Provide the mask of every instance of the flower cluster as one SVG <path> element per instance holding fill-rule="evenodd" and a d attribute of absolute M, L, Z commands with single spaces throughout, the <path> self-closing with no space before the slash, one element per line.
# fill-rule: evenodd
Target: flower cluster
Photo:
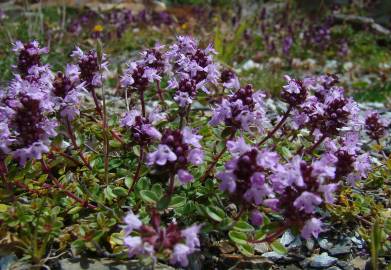
<path fill-rule="evenodd" d="M 148 154 L 147 159 L 147 164 L 152 167 L 154 164 L 159 171 L 168 172 L 176 174 L 181 184 L 185 184 L 194 180 L 194 177 L 186 170 L 189 164 L 200 165 L 203 161 L 204 154 L 199 142 L 202 136 L 195 134 L 190 128 L 186 127 L 181 130 L 176 130 L 166 129 L 163 133 L 160 143 L 158 146 L 156 151 Z"/>
<path fill-rule="evenodd" d="M 168 88 L 176 90 L 174 97 L 174 100 L 178 103 L 180 107 L 184 107 L 192 103 L 192 101 L 196 95 L 198 90 L 201 90 L 208 94 L 207 83 L 217 84 L 220 74 L 217 66 L 213 60 L 213 56 L 216 52 L 211 45 L 204 49 L 199 48 L 197 41 L 190 37 L 186 36 L 179 36 L 176 43 L 170 46 L 170 49 L 166 52 L 166 56 L 172 64 L 172 71 L 174 72 L 174 76 L 170 79 Z"/>
<path fill-rule="evenodd" d="M 151 112 L 147 118 L 142 116 L 140 112 L 136 110 L 131 111 L 127 112 L 124 116 L 121 121 L 121 126 L 126 128 L 130 130 L 133 141 L 137 144 L 143 146 L 149 145 L 152 140 L 160 140 L 162 136 L 160 132 L 152 125 L 155 124 L 163 118 L 154 112 Z"/>
<path fill-rule="evenodd" d="M 126 88 L 131 88 L 137 91 L 141 92 L 145 91 L 149 84 L 155 81 L 160 81 L 162 74 L 167 70 L 168 66 L 167 60 L 162 52 L 163 46 L 158 45 L 153 48 L 145 51 L 141 53 L 142 59 L 135 61 L 128 62 L 128 66 L 123 75 L 121 79 L 121 85 Z"/>
<path fill-rule="evenodd" d="M 71 121 L 78 115 L 79 115 L 80 97 L 84 89 L 85 83 L 80 81 L 79 75 L 80 75 L 78 66 L 69 64 L 66 67 L 66 68 L 64 73 L 58 72 L 55 77 L 53 83 L 53 95 L 54 101 L 60 112 L 61 117 L 63 117 Z"/>
<path fill-rule="evenodd" d="M 263 204 L 269 206 L 275 203 L 272 187 L 266 182 L 266 177 L 276 170 L 277 168 L 279 157 L 277 153 L 266 150 L 261 151 L 246 144 L 243 138 L 240 138 L 236 140 L 227 142 L 227 147 L 233 157 L 225 166 L 225 171 L 218 173 L 217 178 L 221 180 L 220 189 L 229 192 L 233 201 L 243 204 L 252 204 L 259 205 Z"/>
<path fill-rule="evenodd" d="M 9 86 L 1 96 L 0 125 L 1 129 L 0 148 L 3 154 L 10 154 L 22 165 L 32 158 L 41 159 L 43 153 L 47 153 L 49 150 L 50 139 L 56 135 L 55 129 L 57 125 L 56 121 L 49 118 L 50 114 L 54 111 L 51 93 L 53 76 L 48 66 L 40 64 L 40 55 L 47 52 L 47 48 L 40 48 L 39 43 L 35 41 L 24 44 L 19 41 L 15 43 L 14 51 L 18 53 L 18 62 L 17 66 L 20 74 L 16 74 Z"/>
<path fill-rule="evenodd" d="M 358 106 L 354 100 L 345 96 L 343 88 L 336 86 L 338 79 L 335 75 L 324 75 L 321 76 L 305 78 L 302 83 L 301 87 L 313 92 L 313 95 L 308 95 L 307 98 L 301 100 L 300 104 L 296 104 L 294 111 L 294 123 L 297 128 L 308 128 L 316 137 L 327 136 L 333 136 L 338 134 L 342 128 L 347 127 L 354 129 L 361 125 L 358 116 L 359 111 Z"/>
<path fill-rule="evenodd" d="M 383 137 L 386 135 L 386 129 L 388 125 L 388 123 L 382 119 L 380 117 L 379 113 L 375 112 L 368 112 L 368 113 L 365 120 L 365 128 L 369 137 L 373 140 L 378 141 Z"/>
<path fill-rule="evenodd" d="M 200 244 L 198 235 L 202 225 L 194 225 L 188 228 L 181 230 L 176 223 L 171 223 L 164 227 L 160 226 L 160 216 L 154 211 L 152 211 L 151 225 L 147 225 L 142 223 L 138 216 L 132 213 L 128 213 L 124 220 L 126 225 L 124 228 L 125 233 L 124 244 L 129 250 L 129 255 L 132 256 L 139 255 L 150 256 L 156 261 L 156 253 L 168 255 L 171 264 L 178 264 L 185 268 L 189 263 L 188 256 L 199 248 Z M 137 232 L 137 236 L 130 236 L 132 232 Z"/>
<path fill-rule="evenodd" d="M 108 64 L 106 60 L 106 56 L 102 53 L 102 59 L 98 59 L 98 53 L 94 50 L 90 50 L 87 52 L 83 52 L 78 46 L 70 55 L 76 59 L 80 74 L 79 76 L 81 81 L 85 83 L 85 87 L 89 92 L 96 88 L 101 86 L 102 82 L 103 72 L 107 70 L 107 66 Z"/>
<path fill-rule="evenodd" d="M 359 142 L 359 133 L 351 131 L 353 132 L 347 132 L 339 141 L 333 140 L 329 140 L 325 142 L 325 144 L 329 159 L 334 161 L 336 169 L 335 178 L 339 180 L 346 179 L 350 185 L 354 185 L 356 181 L 360 180 L 363 178 L 367 177 L 367 174 L 370 168 L 371 163 L 369 157 L 367 153 L 360 154 L 361 148 Z"/>
<path fill-rule="evenodd" d="M 267 124 L 264 102 L 265 95 L 260 91 L 255 92 L 250 84 L 240 89 L 233 94 L 222 100 L 221 104 L 217 105 L 213 112 L 213 116 L 209 123 L 214 127 L 223 121 L 227 126 L 232 128 L 233 130 L 242 129 L 246 131 L 250 131 L 250 127 L 256 127 L 260 133 Z"/>

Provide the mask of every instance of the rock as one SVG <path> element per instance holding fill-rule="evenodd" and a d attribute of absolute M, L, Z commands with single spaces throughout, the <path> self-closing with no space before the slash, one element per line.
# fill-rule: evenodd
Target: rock
<path fill-rule="evenodd" d="M 342 269 L 336 266 L 333 266 L 326 269 L 327 270 L 342 270 Z"/>
<path fill-rule="evenodd" d="M 231 245 L 229 241 L 221 241 L 217 243 L 217 247 L 218 247 L 220 253 L 224 254 L 228 254 L 232 253 L 237 249 L 232 245 Z"/>
<path fill-rule="evenodd" d="M 290 230 L 287 230 L 282 236 L 280 240 L 280 243 L 286 247 L 288 247 L 295 239 L 295 237 Z"/>
<path fill-rule="evenodd" d="M 297 266 L 293 264 L 294 265 L 289 265 L 281 269 L 284 270 L 300 270 L 302 269 Z"/>
<path fill-rule="evenodd" d="M 151 269 L 160 270 L 176 270 L 173 267 L 159 263 L 153 269 L 152 265 L 146 265 L 142 264 L 139 260 L 133 260 L 121 262 L 122 261 L 116 261 L 108 259 L 101 259 L 101 260 L 86 258 L 79 259 L 64 259 L 59 261 L 60 269 L 63 270 L 79 270 L 83 269 L 96 270 L 113 270 L 111 269 L 120 270 L 153 270 Z"/>
<path fill-rule="evenodd" d="M 311 239 L 306 240 L 306 243 L 305 243 L 308 250 L 311 251 L 315 248 L 314 247 L 315 243 L 313 239 L 309 238 Z"/>
<path fill-rule="evenodd" d="M 272 251 L 271 252 L 267 252 L 261 255 L 264 257 L 274 262 L 277 261 L 281 260 L 285 258 L 286 258 L 286 256 L 276 252 Z"/>
<path fill-rule="evenodd" d="M 16 257 L 14 254 L 12 254 L 0 258 L 0 269 L 3 270 L 7 270 L 11 269 L 12 264 L 16 261 L 17 258 Z"/>
<path fill-rule="evenodd" d="M 219 262 L 218 269 L 270 269 L 273 264 L 273 262 L 267 259 L 263 258 L 259 256 L 255 256 L 250 258 L 247 258 L 242 256 L 234 255 L 229 254 L 231 255 L 226 254 L 221 256 Z"/>
<path fill-rule="evenodd" d="M 350 245 L 342 244 L 337 244 L 337 245 L 330 249 L 329 250 L 330 255 L 335 256 L 343 255 L 346 254 L 350 253 L 351 249 L 351 247 Z"/>
<path fill-rule="evenodd" d="M 349 262 L 349 264 L 355 268 L 355 269 L 364 270 L 365 268 L 365 266 L 367 262 L 367 260 L 360 257 L 355 257 L 354 259 Z"/>
<path fill-rule="evenodd" d="M 270 251 L 270 246 L 266 243 L 257 243 L 254 245 L 254 249 L 257 253 L 262 254 L 266 253 L 266 252 Z"/>
<path fill-rule="evenodd" d="M 345 261 L 338 261 L 337 264 L 341 269 L 346 270 L 354 270 L 354 267 L 352 265 Z"/>
<path fill-rule="evenodd" d="M 319 246 L 323 249 L 326 250 L 328 250 L 333 247 L 333 244 L 326 239 L 322 239 L 318 241 Z"/>
<path fill-rule="evenodd" d="M 316 268 L 320 269 L 332 266 L 334 264 L 338 261 L 338 259 L 334 257 L 329 256 L 326 251 L 323 253 L 319 255 L 316 255 L 310 258 L 310 266 Z"/>
<path fill-rule="evenodd" d="M 361 238 L 356 237 L 352 237 L 351 240 L 357 247 L 357 248 L 362 249 L 365 243 Z"/>

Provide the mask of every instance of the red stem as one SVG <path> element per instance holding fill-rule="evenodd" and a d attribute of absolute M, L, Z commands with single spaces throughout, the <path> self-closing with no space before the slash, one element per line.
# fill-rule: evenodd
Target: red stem
<path fill-rule="evenodd" d="M 276 231 L 272 233 L 264 238 L 260 240 L 249 240 L 248 242 L 252 243 L 253 244 L 265 242 L 270 243 L 274 242 L 279 236 L 281 236 L 288 227 L 288 225 L 285 225 L 281 227 Z"/>
<path fill-rule="evenodd" d="M 136 170 L 136 171 L 133 178 L 133 182 L 131 186 L 128 191 L 128 194 L 130 194 L 133 190 L 137 182 L 138 182 L 141 170 L 142 164 L 144 157 L 144 150 L 142 146 L 140 146 L 140 155 L 138 160 L 138 164 Z"/>
<path fill-rule="evenodd" d="M 200 179 L 201 182 L 204 182 L 219 160 L 226 151 L 227 149 L 227 141 L 232 139 L 235 135 L 235 132 L 232 132 L 230 136 L 224 141 L 224 146 L 222 150 L 214 157 L 212 162 L 208 167 L 204 174 L 203 175 Z"/>
<path fill-rule="evenodd" d="M 75 135 L 72 128 L 71 124 L 68 118 L 66 118 L 66 122 L 68 134 L 74 148 L 78 153 L 79 156 L 82 160 L 85 166 L 91 171 L 92 171 L 92 168 L 87 160 L 84 156 L 79 147 L 77 144 Z"/>
<path fill-rule="evenodd" d="M 95 104 L 95 105 L 97 113 L 99 114 L 102 119 L 103 117 L 101 107 L 98 99 L 94 88 L 92 86 L 90 90 Z"/>
<path fill-rule="evenodd" d="M 162 94 L 162 90 L 160 86 L 160 81 L 156 81 L 157 93 L 159 99 L 163 107 L 165 107 L 165 104 L 164 99 Z"/>
<path fill-rule="evenodd" d="M 142 112 L 142 116 L 145 117 L 146 115 L 145 103 L 144 96 L 144 90 L 142 90 L 144 89 L 140 90 L 140 96 L 141 104 Z"/>
<path fill-rule="evenodd" d="M 304 151 L 304 154 L 312 154 L 312 153 L 327 137 L 327 136 L 325 133 L 316 143 L 309 148 Z"/>
<path fill-rule="evenodd" d="M 275 127 L 274 127 L 272 131 L 268 132 L 268 134 L 264 139 L 260 141 L 257 145 L 259 147 L 269 139 L 273 137 L 277 130 L 282 126 L 289 116 L 292 109 L 293 109 L 292 106 L 289 106 L 287 111 L 284 114 L 282 118 Z"/>
<path fill-rule="evenodd" d="M 80 198 L 71 192 L 65 189 L 64 185 L 62 184 L 54 177 L 49 168 L 43 159 L 40 160 L 42 167 L 43 171 L 48 174 L 49 178 L 53 181 L 54 185 L 67 195 L 69 197 L 79 203 L 83 206 L 92 209 L 96 209 L 96 206 L 91 204 L 84 200 Z"/>

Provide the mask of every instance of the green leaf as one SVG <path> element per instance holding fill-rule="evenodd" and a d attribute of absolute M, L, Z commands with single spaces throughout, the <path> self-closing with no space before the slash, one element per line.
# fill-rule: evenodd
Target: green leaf
<path fill-rule="evenodd" d="M 274 251 L 281 254 L 287 254 L 287 249 L 280 243 L 279 239 L 275 240 L 271 245 L 271 246 L 273 250 Z"/>
<path fill-rule="evenodd" d="M 68 211 L 68 214 L 72 215 L 77 213 L 83 209 L 83 207 L 79 206 L 75 206 L 77 207 L 74 207 Z"/>
<path fill-rule="evenodd" d="M 238 250 L 244 255 L 249 257 L 254 255 L 254 250 L 253 246 L 247 243 L 245 244 L 237 244 Z"/>
<path fill-rule="evenodd" d="M 113 189 L 113 193 L 117 196 L 120 197 L 124 197 L 128 195 L 128 193 L 126 189 L 122 187 L 116 187 Z"/>
<path fill-rule="evenodd" d="M 378 220 L 375 220 L 371 232 L 371 241 L 370 245 L 371 257 L 372 269 L 374 270 L 378 270 L 378 257 L 381 246 L 381 231 L 380 227 L 379 222 Z"/>
<path fill-rule="evenodd" d="M 220 222 L 224 219 L 225 215 L 225 213 L 222 209 L 215 206 L 209 206 L 211 207 L 206 207 L 205 211 L 208 216 L 215 221 Z"/>
<path fill-rule="evenodd" d="M 240 245 L 244 245 L 248 243 L 247 241 L 247 237 L 245 233 L 236 231 L 229 231 L 229 233 L 228 234 L 230 239 L 235 243 Z"/>
<path fill-rule="evenodd" d="M 132 186 L 133 180 L 133 178 L 129 176 L 126 176 L 125 179 L 125 185 L 128 189 Z"/>
<path fill-rule="evenodd" d="M 151 203 L 156 203 L 159 199 L 156 193 L 150 190 L 143 190 L 139 192 L 142 199 L 143 200 L 146 202 Z"/>
<path fill-rule="evenodd" d="M 170 203 L 171 197 L 170 197 L 165 196 L 161 198 L 157 203 L 157 208 L 158 210 L 162 210 L 167 209 Z"/>
<path fill-rule="evenodd" d="M 254 227 L 246 222 L 244 221 L 238 221 L 233 228 L 234 230 L 239 231 L 246 232 L 250 232 L 254 231 Z"/>
<path fill-rule="evenodd" d="M 170 205 L 169 203 L 169 207 L 174 208 L 178 208 L 183 207 L 186 203 L 186 197 L 175 195 L 174 195 L 171 200 Z"/>

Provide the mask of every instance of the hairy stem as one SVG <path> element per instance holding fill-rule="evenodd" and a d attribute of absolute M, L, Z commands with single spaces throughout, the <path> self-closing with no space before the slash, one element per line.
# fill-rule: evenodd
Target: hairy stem
<path fill-rule="evenodd" d="M 230 136 L 225 139 L 223 149 L 215 156 L 214 157 L 212 161 L 209 165 L 207 169 L 203 175 L 200 179 L 201 182 L 205 182 L 205 181 L 212 171 L 219 160 L 226 151 L 227 149 L 227 141 L 231 140 L 235 135 L 236 131 L 232 132 Z"/>
<path fill-rule="evenodd" d="M 132 184 L 128 191 L 128 194 L 130 194 L 133 190 L 135 186 L 139 179 L 142 165 L 144 157 L 144 149 L 141 145 L 140 148 L 140 157 L 139 155 L 138 163 L 135 174 L 134 175 Z"/>
<path fill-rule="evenodd" d="M 258 148 L 259 147 L 269 139 L 273 137 L 276 132 L 280 129 L 287 119 L 289 117 L 290 113 L 292 110 L 293 109 L 292 106 L 289 106 L 287 111 L 286 111 L 281 119 L 275 127 L 269 132 L 268 133 L 266 137 L 257 144 Z"/>
<path fill-rule="evenodd" d="M 144 93 L 144 89 L 143 89 L 141 90 L 140 91 L 140 98 L 141 102 L 142 114 L 143 117 L 146 117 L 146 111 L 145 104 Z"/>
<path fill-rule="evenodd" d="M 75 150 L 77 151 L 79 156 L 83 162 L 86 167 L 91 171 L 92 171 L 92 168 L 87 160 L 81 151 L 81 150 L 77 144 L 75 135 L 70 122 L 68 118 L 66 118 L 66 122 L 68 134 L 69 137 Z"/>

